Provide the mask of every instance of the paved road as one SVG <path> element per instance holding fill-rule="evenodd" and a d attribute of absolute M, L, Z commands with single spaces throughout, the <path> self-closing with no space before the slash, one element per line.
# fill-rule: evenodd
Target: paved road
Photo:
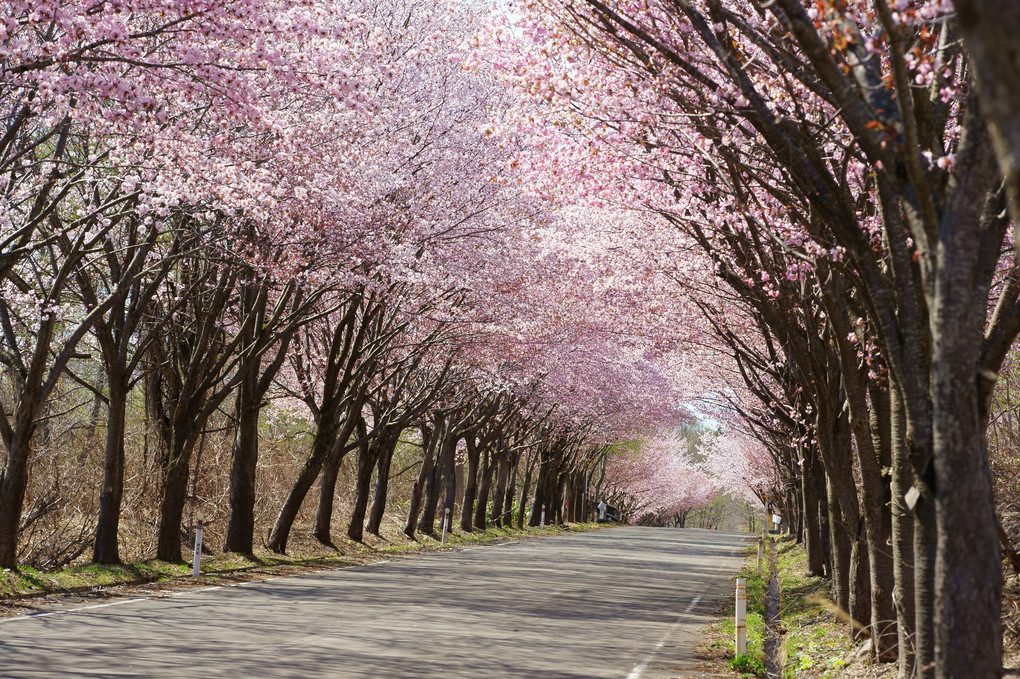
<path fill-rule="evenodd" d="M 714 607 L 728 593 L 749 536 L 711 531 L 620 527 L 609 530 L 404 558 L 363 566 L 232 586 L 182 592 L 169 599 L 122 600 L 71 612 L 0 620 L 0 678 L 111 677 L 295 677 L 388 678 L 663 679 L 676 676 L 690 658 L 697 630 L 713 618 Z"/>

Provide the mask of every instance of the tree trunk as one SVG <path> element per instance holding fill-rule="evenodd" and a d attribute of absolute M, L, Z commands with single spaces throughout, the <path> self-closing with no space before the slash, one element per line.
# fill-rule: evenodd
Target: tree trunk
<path fill-rule="evenodd" d="M 492 493 L 492 517 L 494 525 L 499 526 L 503 512 L 503 507 L 508 479 L 508 462 L 505 454 L 501 454 L 496 466 L 496 483 Z"/>
<path fill-rule="evenodd" d="M 384 448 L 378 456 L 376 479 L 373 502 L 366 530 L 373 535 L 379 536 L 381 525 L 385 512 L 387 504 L 388 483 L 391 464 L 396 447 L 402 430 L 398 429 L 388 437 Z"/>
<path fill-rule="evenodd" d="M 487 521 L 488 503 L 493 473 L 493 462 L 491 459 L 491 452 L 487 447 L 482 454 L 482 459 L 479 466 L 479 472 L 480 476 L 478 496 L 474 514 L 474 526 L 480 530 L 485 530 L 487 526 Z"/>
<path fill-rule="evenodd" d="M 530 459 L 526 465 L 525 476 L 521 486 L 521 490 L 518 513 L 516 524 L 517 528 L 523 530 L 525 523 L 525 518 L 527 503 L 534 466 L 534 462 Z M 531 525 L 529 520 L 528 524 Z"/>
<path fill-rule="evenodd" d="M 469 434 L 466 438 L 467 463 L 461 512 L 460 527 L 464 532 L 471 532 L 473 528 L 473 520 L 475 503 L 477 495 L 480 452 L 475 442 L 474 434 Z"/>
<path fill-rule="evenodd" d="M 439 482 L 447 466 L 447 456 L 454 454 L 447 442 L 448 437 L 450 433 L 448 423 L 444 423 L 437 434 L 440 438 L 436 446 L 436 460 L 425 480 L 421 515 L 416 530 L 430 536 L 435 536 L 435 521 L 442 487 Z"/>
<path fill-rule="evenodd" d="M 331 527 L 335 502 L 336 485 L 340 469 L 344 458 L 347 441 L 347 437 L 336 441 L 331 452 L 326 458 L 322 466 L 320 481 L 320 489 L 313 531 L 313 535 L 322 545 L 333 546 Z M 355 416 L 358 421 L 353 428 L 344 427 L 350 432 L 356 431 L 363 436 L 365 429 L 364 423 L 359 416 Z M 359 458 L 368 454 L 368 442 L 363 442 L 360 447 Z"/>
<path fill-rule="evenodd" d="M 801 479 L 803 504 L 805 549 L 808 557 L 808 575 L 823 576 L 825 572 L 826 549 L 822 539 L 822 523 L 823 511 L 821 505 L 823 495 L 825 491 L 824 476 L 816 451 L 809 447 L 803 450 L 803 459 Z"/>
<path fill-rule="evenodd" d="M 268 545 L 269 549 L 280 554 L 285 553 L 290 532 L 304 499 L 318 476 L 332 445 L 337 441 L 336 426 L 332 418 L 325 418 L 320 420 L 309 456 L 295 480 L 279 513 L 271 533 Z"/>
<path fill-rule="evenodd" d="M 441 519 L 447 522 L 445 527 L 452 532 L 455 513 L 457 496 L 458 468 L 456 464 L 456 450 L 459 438 L 455 435 L 450 437 L 448 444 L 449 449 L 444 457 L 444 467 L 443 471 L 444 483 L 443 515 Z"/>
<path fill-rule="evenodd" d="M 852 618 L 856 622 L 851 631 L 853 638 L 859 640 L 864 638 L 871 619 L 871 600 L 869 562 L 869 558 L 866 538 L 863 534 L 859 534 L 851 543 L 850 570 L 850 605 L 849 612 Z M 860 532 L 864 532 L 862 523 Z"/>
<path fill-rule="evenodd" d="M 422 495 L 427 478 L 431 475 L 435 460 L 435 451 L 436 443 L 439 433 L 439 428 L 430 429 L 423 426 L 421 430 L 423 439 L 423 459 L 419 474 L 412 489 L 409 505 L 408 516 L 405 526 L 404 533 L 410 539 L 415 539 L 415 530 L 421 508 Z"/>
<path fill-rule="evenodd" d="M 367 510 L 368 500 L 372 487 L 372 474 L 378 459 L 377 449 L 378 443 L 373 441 L 373 445 L 363 445 L 359 452 L 357 464 L 355 498 L 347 533 L 352 540 L 359 542 L 363 541 L 365 514 Z"/>
<path fill-rule="evenodd" d="M 173 563 L 183 562 L 182 549 L 182 526 L 183 512 L 187 497 L 187 485 L 190 469 L 190 459 L 194 446 L 188 432 L 189 426 L 178 422 L 173 429 L 170 450 L 163 469 L 156 556 L 157 559 Z"/>
<path fill-rule="evenodd" d="M 224 547 L 225 551 L 251 555 L 254 550 L 254 511 L 256 496 L 255 484 L 258 455 L 258 430 L 260 407 L 257 392 L 258 375 L 254 370 L 242 379 L 238 387 L 235 410 L 237 422 L 234 432 L 230 470 L 229 493 L 230 510 Z"/>
<path fill-rule="evenodd" d="M 519 453 L 515 453 L 512 462 L 509 467 L 508 481 L 504 497 L 503 512 L 499 519 L 497 524 L 501 527 L 508 528 L 512 527 L 513 511 L 513 504 L 516 488 L 517 472 L 520 458 Z"/>
<path fill-rule="evenodd" d="M 119 564 L 119 523 L 124 485 L 124 468 L 127 394 L 124 376 L 114 373 L 109 376 L 109 392 L 106 429 L 106 440 L 103 484 L 100 495 L 100 509 L 93 551 L 92 562 L 98 564 Z"/>
<path fill-rule="evenodd" d="M 839 502 L 831 479 L 827 473 L 826 481 L 828 516 L 829 520 L 831 557 L 830 561 L 831 587 L 834 601 L 840 608 L 849 613 L 850 609 L 850 573 L 851 543 L 853 538 L 844 522 Z"/>
<path fill-rule="evenodd" d="M 913 519 L 911 511 L 905 502 L 904 497 L 914 482 L 906 444 L 906 429 L 902 401 L 894 383 L 890 383 L 891 405 L 891 430 L 892 474 L 891 485 L 892 540 L 894 579 L 893 597 L 896 609 L 897 617 L 899 679 L 909 679 L 914 676 L 915 616 L 913 529 Z"/>

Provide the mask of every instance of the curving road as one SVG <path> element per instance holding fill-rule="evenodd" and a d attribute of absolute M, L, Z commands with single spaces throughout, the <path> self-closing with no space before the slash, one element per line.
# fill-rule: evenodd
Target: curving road
<path fill-rule="evenodd" d="M 410 678 L 651 679 L 685 676 L 699 628 L 714 619 L 719 602 L 729 595 L 733 576 L 742 561 L 749 535 L 696 530 L 619 527 L 608 530 L 409 557 L 363 566 L 217 588 L 185 591 L 168 598 L 123 600 L 69 611 L 0 620 L 0 678 L 106 677 L 272 677 Z"/>

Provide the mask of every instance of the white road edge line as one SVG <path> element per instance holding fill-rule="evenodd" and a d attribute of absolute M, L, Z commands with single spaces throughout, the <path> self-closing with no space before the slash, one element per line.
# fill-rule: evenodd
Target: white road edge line
<path fill-rule="evenodd" d="M 187 595 L 192 594 L 211 591 L 221 589 L 224 587 L 220 586 L 211 586 L 186 590 L 172 593 L 171 592 L 170 597 L 182 597 Z"/>
<path fill-rule="evenodd" d="M 53 615 L 65 614 L 114 606 L 149 600 L 144 598 L 133 598 L 119 601 L 73 608 L 60 610 L 34 613 L 7 618 L 0 619 L 0 624 L 21 620 L 45 617 Z"/>
<path fill-rule="evenodd" d="M 685 610 L 684 614 L 679 617 L 667 630 L 662 636 L 653 649 L 641 662 L 636 665 L 627 676 L 626 679 L 640 679 L 641 675 L 664 645 L 669 638 L 683 622 L 686 615 L 690 613 L 700 600 L 700 596 L 694 598 Z"/>

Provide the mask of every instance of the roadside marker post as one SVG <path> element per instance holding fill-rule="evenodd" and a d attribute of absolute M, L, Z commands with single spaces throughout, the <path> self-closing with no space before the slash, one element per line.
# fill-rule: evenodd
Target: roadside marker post
<path fill-rule="evenodd" d="M 203 530 L 205 519 L 203 515 L 199 514 L 196 518 L 194 547 L 193 564 L 193 577 L 200 577 L 200 565 L 202 548 Z"/>
<path fill-rule="evenodd" d="M 441 545 L 445 546 L 447 532 L 449 521 L 449 516 L 450 512 L 449 508 L 444 508 L 444 514 L 442 528 L 442 538 Z"/>
<path fill-rule="evenodd" d="M 540 527 L 544 528 L 545 526 L 545 510 L 543 509 L 541 513 L 541 520 Z"/>
<path fill-rule="evenodd" d="M 739 657 L 746 654 L 746 580 L 743 578 L 736 578 L 736 602 L 735 625 L 735 656 Z"/>
<path fill-rule="evenodd" d="M 757 572 L 759 576 L 762 572 L 762 568 L 763 550 L 764 542 L 760 540 L 758 544 L 757 557 Z"/>

